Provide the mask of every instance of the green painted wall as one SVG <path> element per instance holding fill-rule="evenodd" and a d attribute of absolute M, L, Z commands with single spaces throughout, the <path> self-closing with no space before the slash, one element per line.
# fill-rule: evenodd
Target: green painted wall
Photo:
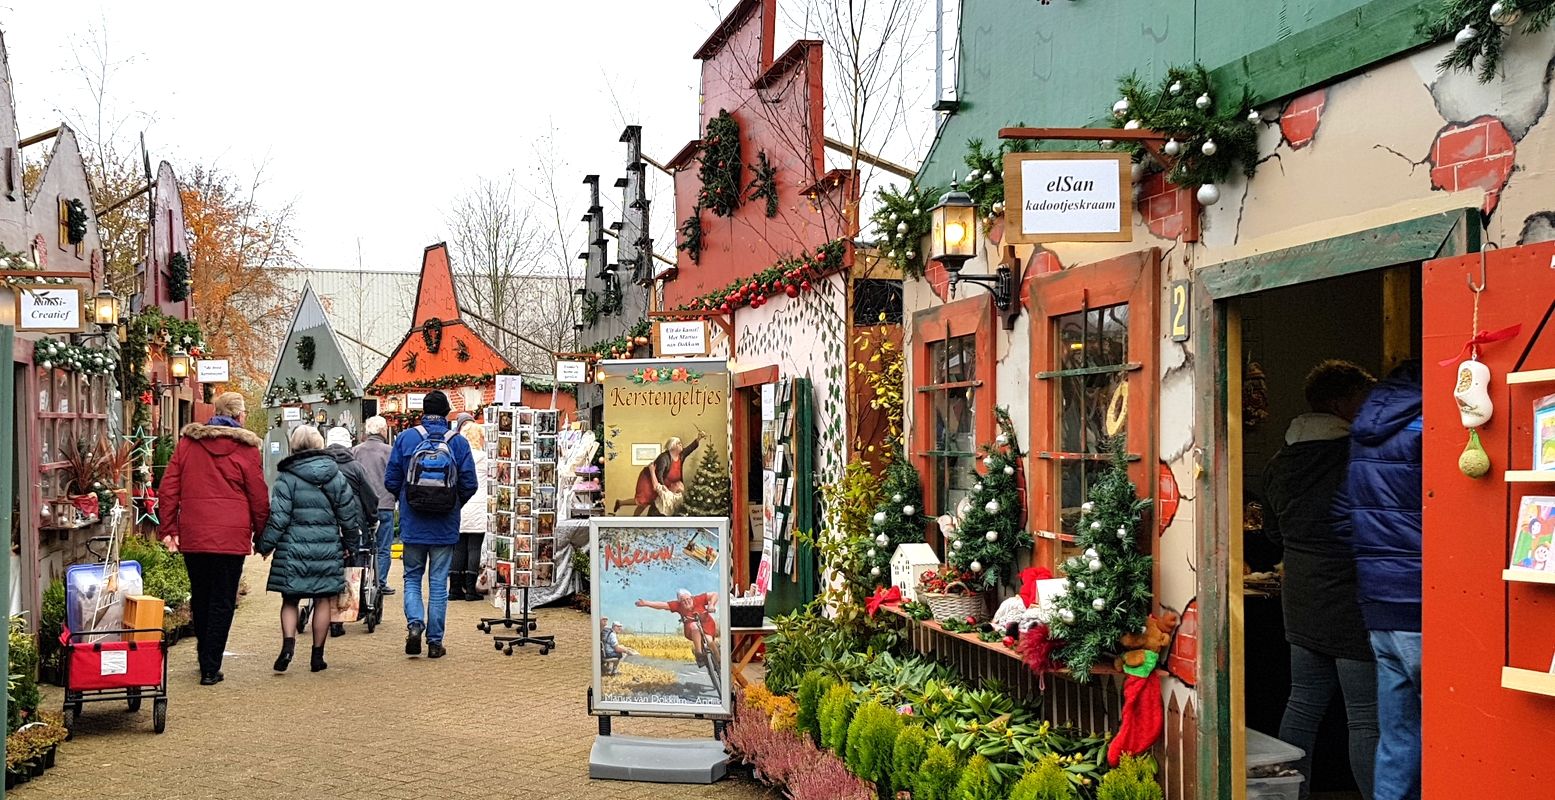
<path fill-rule="evenodd" d="M 998 128 L 1020 124 L 1047 127 L 1098 124 L 1117 98 L 1117 79 L 1130 71 L 1157 78 L 1171 65 L 1203 63 L 1229 91 L 1247 85 L 1261 102 L 1273 101 L 1426 43 L 1417 26 L 1437 0 L 1056 0 L 1048 6 L 1025 0 L 962 0 L 959 111 L 948 118 L 918 176 L 922 185 L 944 186 L 954 172 L 965 172 L 963 157 L 967 139 L 996 140 Z"/>

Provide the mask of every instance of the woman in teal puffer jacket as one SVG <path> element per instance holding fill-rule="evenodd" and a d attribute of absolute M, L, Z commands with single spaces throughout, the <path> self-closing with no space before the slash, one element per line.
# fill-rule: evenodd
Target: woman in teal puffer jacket
<path fill-rule="evenodd" d="M 324 450 L 324 440 L 316 428 L 300 425 L 288 437 L 292 453 L 279 464 L 277 477 L 271 488 L 271 515 L 255 550 L 265 558 L 275 553 L 266 589 L 282 594 L 281 625 L 283 637 L 282 650 L 273 667 L 278 672 L 286 670 L 294 653 L 301 599 L 313 598 L 311 671 L 318 672 L 328 667 L 322 658 L 329 631 L 334 597 L 346 589 L 344 570 L 346 554 L 343 533 L 354 535 L 363 525 L 361 505 L 331 454 Z"/>

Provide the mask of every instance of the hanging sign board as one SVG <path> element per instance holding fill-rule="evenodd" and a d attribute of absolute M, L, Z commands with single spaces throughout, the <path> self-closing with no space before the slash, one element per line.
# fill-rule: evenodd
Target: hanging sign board
<path fill-rule="evenodd" d="M 282 409 L 282 417 L 283 421 L 301 421 L 301 408 L 294 406 L 287 406 Z"/>
<path fill-rule="evenodd" d="M 406 406 L 407 410 L 418 411 L 423 410 L 426 393 L 408 393 Z"/>
<path fill-rule="evenodd" d="M 197 378 L 200 383 L 221 383 L 230 381 L 229 359 L 202 359 L 197 362 Z"/>
<path fill-rule="evenodd" d="M 706 356 L 709 351 L 708 345 L 707 324 L 705 320 L 684 320 L 680 321 L 659 321 L 654 324 L 654 355 L 659 356 Z"/>
<path fill-rule="evenodd" d="M 587 383 L 587 364 L 582 361 L 556 361 L 555 377 L 556 381 L 562 383 Z"/>
<path fill-rule="evenodd" d="M 66 286 L 40 286 L 14 286 L 16 301 L 16 329 L 20 331 L 51 332 L 78 332 L 82 330 L 84 317 L 84 296 L 81 288 Z"/>
<path fill-rule="evenodd" d="M 498 405 L 523 405 L 522 375 L 496 375 L 495 382 L 494 402 Z"/>
<path fill-rule="evenodd" d="M 1132 191 L 1129 154 L 1120 153 L 1045 153 L 1009 153 L 1004 156 L 1005 197 L 1006 218 L 1004 242 L 1008 244 L 1025 244 L 1049 242 L 1130 241 L 1132 237 Z"/>
<path fill-rule="evenodd" d="M 669 517 L 699 513 L 726 517 L 732 512 L 729 484 L 730 468 L 728 435 L 730 376 L 724 359 L 628 359 L 601 362 L 597 368 L 604 386 L 604 415 L 609 422 L 603 444 L 605 507 L 620 516 L 647 515 Z M 647 464 L 637 464 L 656 448 L 658 453 Z"/>

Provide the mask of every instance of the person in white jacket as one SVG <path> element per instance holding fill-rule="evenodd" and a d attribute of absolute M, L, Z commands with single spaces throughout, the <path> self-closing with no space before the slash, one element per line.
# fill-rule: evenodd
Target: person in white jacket
<path fill-rule="evenodd" d="M 483 599 L 477 588 L 481 553 L 488 522 L 487 498 L 491 480 L 487 473 L 485 446 L 485 429 L 466 412 L 455 421 L 454 433 L 467 439 L 470 446 L 478 481 L 477 491 L 462 508 L 460 516 L 459 539 L 455 546 L 449 574 L 449 600 L 476 601 Z"/>

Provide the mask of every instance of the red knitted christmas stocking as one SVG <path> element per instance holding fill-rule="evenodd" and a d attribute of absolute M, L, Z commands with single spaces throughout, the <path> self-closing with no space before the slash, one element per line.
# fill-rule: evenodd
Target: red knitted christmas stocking
<path fill-rule="evenodd" d="M 1139 677 L 1131 674 L 1126 678 L 1120 730 L 1109 746 L 1108 753 L 1109 764 L 1116 768 L 1122 755 L 1135 755 L 1149 751 L 1162 735 L 1164 724 L 1164 716 L 1159 675 L 1152 672 L 1145 677 Z"/>

